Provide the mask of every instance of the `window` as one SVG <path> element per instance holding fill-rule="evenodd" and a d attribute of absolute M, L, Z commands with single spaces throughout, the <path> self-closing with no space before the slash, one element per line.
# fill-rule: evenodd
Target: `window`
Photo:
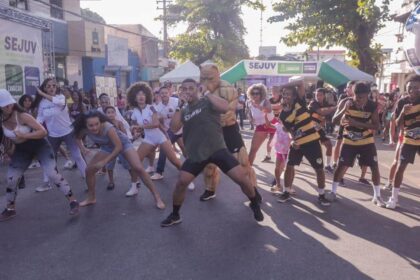
<path fill-rule="evenodd" d="M 50 9 L 51 17 L 53 17 L 59 19 L 64 19 L 63 14 L 63 1 L 61 0 L 50 0 Z"/>
<path fill-rule="evenodd" d="M 24 10 L 28 10 L 28 5 L 27 0 L 9 0 L 9 6 L 20 9 Z"/>

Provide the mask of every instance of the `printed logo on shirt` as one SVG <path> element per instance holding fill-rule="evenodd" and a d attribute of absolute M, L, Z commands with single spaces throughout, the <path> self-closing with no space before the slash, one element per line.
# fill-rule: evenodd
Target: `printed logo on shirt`
<path fill-rule="evenodd" d="M 188 121 L 195 116 L 201 113 L 202 109 L 203 108 L 199 108 L 195 110 L 191 113 L 186 115 L 184 115 L 184 120 L 187 121 Z"/>

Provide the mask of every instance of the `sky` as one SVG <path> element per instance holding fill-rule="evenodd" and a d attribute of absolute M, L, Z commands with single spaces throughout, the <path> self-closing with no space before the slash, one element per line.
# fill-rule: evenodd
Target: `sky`
<path fill-rule="evenodd" d="M 145 27 L 157 37 L 162 39 L 163 35 L 162 31 L 163 29 L 162 22 L 153 20 L 163 12 L 157 9 L 157 5 L 156 0 L 81 0 L 81 8 L 87 8 L 100 14 L 108 24 L 141 24 Z M 283 54 L 286 52 L 300 52 L 306 50 L 306 45 L 301 45 L 293 47 L 288 47 L 280 43 L 280 38 L 288 33 L 284 28 L 286 23 L 275 23 L 271 24 L 266 21 L 270 16 L 275 15 L 270 5 L 276 0 L 262 0 L 267 9 L 263 14 L 263 46 L 277 46 L 277 54 Z M 250 51 L 250 56 L 257 56 L 260 43 L 260 11 L 256 11 L 245 7 L 243 10 L 243 18 L 244 24 L 247 30 L 245 41 Z M 378 32 L 378 36 L 376 36 L 375 41 L 382 44 L 384 48 L 392 48 L 396 43 L 396 39 L 395 35 L 398 30 L 399 24 L 389 21 L 383 29 Z M 170 28 L 168 32 L 170 37 L 185 31 L 185 24 L 175 28 Z M 390 10 L 395 11 L 400 7 L 403 0 L 391 0 Z"/>

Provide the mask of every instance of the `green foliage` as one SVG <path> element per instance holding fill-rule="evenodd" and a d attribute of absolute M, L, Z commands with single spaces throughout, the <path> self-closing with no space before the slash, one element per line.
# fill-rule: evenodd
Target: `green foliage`
<path fill-rule="evenodd" d="M 81 15 L 83 18 L 91 20 L 105 24 L 106 24 L 106 22 L 102 17 L 102 16 L 95 12 L 90 10 L 89 8 L 85 9 L 81 8 Z"/>
<path fill-rule="evenodd" d="M 289 46 L 293 46 L 302 43 L 308 44 L 311 49 L 316 46 L 323 47 L 330 47 L 334 45 L 343 46 L 347 48 L 355 64 L 362 70 L 374 75 L 377 71 L 379 61 L 374 60 L 381 54 L 378 46 L 372 46 L 372 41 L 374 36 L 383 25 L 384 21 L 389 20 L 389 0 L 382 0 L 381 6 L 377 6 L 374 0 L 319 0 L 315 1 L 311 0 L 281 0 L 273 4 L 273 8 L 279 14 L 270 18 L 268 22 L 288 22 L 286 29 L 292 31 L 281 40 Z"/>
<path fill-rule="evenodd" d="M 171 48 L 170 56 L 183 61 L 190 60 L 197 64 L 200 64 L 207 60 L 212 60 L 224 66 L 232 65 L 241 59 L 249 57 L 248 49 L 244 42 L 243 37 L 246 31 L 241 18 L 243 5 L 247 5 L 254 8 L 263 9 L 263 7 L 258 1 L 242 0 L 177 0 L 170 6 L 168 20 L 169 25 L 175 25 L 182 22 L 187 24 L 187 28 L 186 32 L 173 38 Z"/>

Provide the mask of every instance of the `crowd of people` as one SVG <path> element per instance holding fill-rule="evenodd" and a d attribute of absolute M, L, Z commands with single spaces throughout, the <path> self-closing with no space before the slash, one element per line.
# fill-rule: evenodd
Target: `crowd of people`
<path fill-rule="evenodd" d="M 320 87 L 307 94 L 303 82 L 272 87 L 271 95 L 264 84 L 252 84 L 245 93 L 222 80 L 217 65 L 207 64 L 200 67 L 200 82 L 190 79 L 184 80 L 175 92 L 172 84 L 166 83 L 154 90 L 145 82 L 133 83 L 125 92 L 118 90 L 116 100 L 104 93 L 98 95 L 94 92 L 87 94 L 73 87 L 60 87 L 53 78 L 44 79 L 35 96 L 23 95 L 17 102 L 7 90 L 0 88 L 0 145 L 2 156 L 9 158 L 8 164 L 5 208 L 0 217 L 0 222 L 16 217 L 16 201 L 18 189 L 25 188 L 25 170 L 40 167 L 43 171 L 43 184 L 35 189 L 39 192 L 48 191 L 55 185 L 68 199 L 71 216 L 79 214 L 80 208 L 96 204 L 95 186 L 97 173 L 107 173 L 109 182 L 107 188 L 110 192 L 115 187 L 114 172 L 116 161 L 130 174 L 131 184 L 126 193 L 128 197 L 137 195 L 142 181 L 152 194 L 158 209 L 167 207 L 153 181 L 164 179 L 166 159 L 180 172 L 173 192 L 172 211 L 160 226 L 170 226 L 182 222 L 180 211 L 187 191 L 196 189 L 193 181 L 199 174 L 203 174 L 205 189 L 199 200 L 206 201 L 215 198 L 220 179 L 220 170 L 236 183 L 248 199 L 255 220 L 262 221 L 264 217 L 261 208 L 262 198 L 258 191 L 257 179 L 253 168 L 258 151 L 266 140 L 266 154 L 262 162 L 271 162 L 271 151 L 275 150 L 275 166 L 271 192 L 276 195 L 279 202 L 287 202 L 295 193 L 293 182 L 297 166 L 306 158 L 316 174 L 317 184 L 317 200 L 322 207 L 327 207 L 337 199 L 337 192 L 349 167 L 353 167 L 356 158 L 361 169 L 360 182 L 369 184 L 365 177 L 368 166 L 372 174 L 372 202 L 378 206 L 393 209 L 397 208 L 399 192 L 407 165 L 415 161 L 416 154 L 420 154 L 420 76 L 411 76 L 401 94 L 381 95 L 374 86 L 362 81 L 349 81 L 344 94 L 338 97 L 329 89 Z M 381 187 L 392 190 L 392 196 L 386 201 L 382 200 L 380 176 L 375 140 L 378 133 L 395 147 L 395 159 L 390 168 L 389 181 Z M 86 184 L 87 198 L 78 203 L 70 186 L 57 167 L 58 152 L 66 158 L 65 168 L 77 168 Z M 241 135 L 247 117 L 253 131 L 249 154 Z M 331 187 L 326 191 L 325 172 L 333 175 Z M 136 150 L 132 142 L 138 139 L 140 144 Z M 338 137 L 332 142 L 335 129 Z M 156 169 L 154 161 L 159 151 Z M 280 180 L 284 172 L 284 185 Z"/>

